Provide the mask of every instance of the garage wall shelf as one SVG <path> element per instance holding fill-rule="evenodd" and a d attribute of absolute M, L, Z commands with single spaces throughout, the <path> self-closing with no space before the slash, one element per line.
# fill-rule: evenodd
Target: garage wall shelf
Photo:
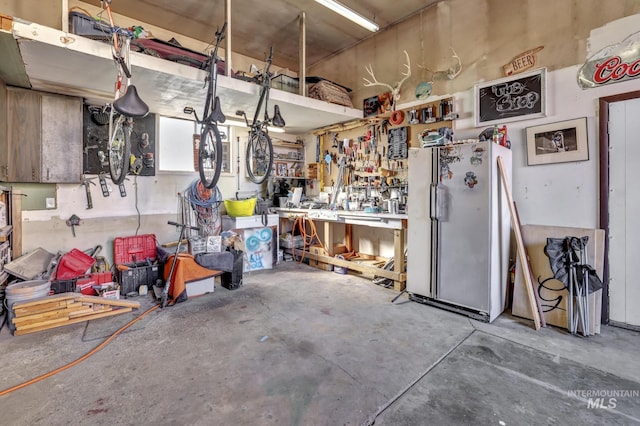
<path fill-rule="evenodd" d="M 25 87 L 48 92 L 84 97 L 90 103 L 105 103 L 111 99 L 115 74 L 110 44 L 105 43 L 33 23 L 14 19 L 11 24 L 11 30 L 0 30 L 0 43 L 7 54 L 0 65 L 0 76 L 10 85 Z M 187 118 L 182 111 L 185 106 L 204 104 L 206 89 L 203 84 L 206 74 L 203 70 L 132 51 L 131 56 L 133 80 L 140 95 L 150 107 L 152 112 L 171 117 Z M 326 102 L 275 89 L 270 92 L 271 105 L 278 104 L 287 124 L 287 133 L 299 134 L 332 124 L 362 118 L 362 110 Z M 238 110 L 244 110 L 250 117 L 254 114 L 260 87 L 255 84 L 219 74 L 218 79 L 218 92 L 223 112 L 230 117 Z"/>

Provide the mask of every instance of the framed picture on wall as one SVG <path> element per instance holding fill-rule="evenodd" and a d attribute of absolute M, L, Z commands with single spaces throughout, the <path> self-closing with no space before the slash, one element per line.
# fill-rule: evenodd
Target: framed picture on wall
<path fill-rule="evenodd" d="M 533 165 L 580 161 L 589 160 L 587 129 L 587 118 L 581 118 L 536 126 L 526 128 L 527 158 L 528 165 Z"/>
<path fill-rule="evenodd" d="M 517 75 L 475 85 L 475 118 L 476 126 L 497 124 L 546 116 L 546 69 L 542 68 L 534 71 L 523 73 Z"/>
<path fill-rule="evenodd" d="M 281 162 L 277 162 L 276 161 L 275 166 L 276 175 L 282 177 L 287 176 L 287 172 L 288 168 L 287 167 L 287 163 Z"/>

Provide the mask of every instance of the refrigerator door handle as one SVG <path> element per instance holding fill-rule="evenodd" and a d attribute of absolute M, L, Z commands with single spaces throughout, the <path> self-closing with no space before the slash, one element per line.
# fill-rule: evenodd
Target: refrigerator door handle
<path fill-rule="evenodd" d="M 437 205 L 438 207 L 437 192 L 437 184 L 433 183 L 430 186 L 430 217 L 433 221 L 438 219 Z"/>

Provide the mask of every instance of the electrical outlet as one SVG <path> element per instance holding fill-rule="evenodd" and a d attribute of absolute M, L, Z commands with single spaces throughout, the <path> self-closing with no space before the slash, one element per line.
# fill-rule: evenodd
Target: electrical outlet
<path fill-rule="evenodd" d="M 45 204 L 47 209 L 53 209 L 56 207 L 55 204 L 55 198 L 51 197 L 47 197 L 46 199 L 45 197 Z"/>

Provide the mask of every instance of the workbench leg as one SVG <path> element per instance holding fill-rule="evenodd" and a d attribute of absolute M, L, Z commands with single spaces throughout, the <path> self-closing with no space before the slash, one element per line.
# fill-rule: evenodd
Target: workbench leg
<path fill-rule="evenodd" d="M 405 242 L 405 229 L 394 229 L 394 272 L 400 274 L 404 274 L 405 264 L 405 258 L 404 254 Z M 394 290 L 399 291 L 403 291 L 405 288 L 405 281 L 394 281 Z"/>
<path fill-rule="evenodd" d="M 334 254 L 334 241 L 331 223 L 332 222 L 326 221 L 324 223 L 324 239 L 329 256 L 333 256 Z"/>
<path fill-rule="evenodd" d="M 353 239 L 352 224 L 345 224 L 345 244 L 347 252 L 350 253 L 353 251 Z"/>

